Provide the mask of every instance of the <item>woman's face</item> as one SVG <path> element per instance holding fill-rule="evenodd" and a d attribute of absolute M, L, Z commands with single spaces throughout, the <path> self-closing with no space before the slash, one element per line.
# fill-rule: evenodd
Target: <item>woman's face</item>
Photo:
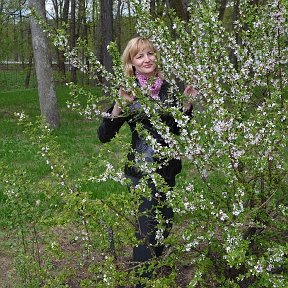
<path fill-rule="evenodd" d="M 155 64 L 156 58 L 154 51 L 150 48 L 148 47 L 144 47 L 133 57 L 132 61 L 132 65 L 135 67 L 136 71 L 140 72 L 142 74 L 147 77 L 154 76 L 154 72 L 156 68 L 156 62 Z"/>

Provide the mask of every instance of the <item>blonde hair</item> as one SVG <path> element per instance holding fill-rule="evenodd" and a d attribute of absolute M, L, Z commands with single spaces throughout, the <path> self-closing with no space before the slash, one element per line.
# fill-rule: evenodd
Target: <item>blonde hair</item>
<path fill-rule="evenodd" d="M 132 76 L 134 75 L 134 71 L 132 63 L 132 59 L 143 49 L 148 47 L 150 49 L 156 54 L 156 58 L 159 58 L 157 49 L 154 46 L 151 41 L 145 38 L 140 37 L 136 37 L 134 38 L 133 38 L 128 42 L 126 47 L 123 52 L 121 59 L 124 66 L 124 70 L 127 76 Z M 157 64 L 156 62 L 155 75 L 159 75 L 159 69 Z"/>

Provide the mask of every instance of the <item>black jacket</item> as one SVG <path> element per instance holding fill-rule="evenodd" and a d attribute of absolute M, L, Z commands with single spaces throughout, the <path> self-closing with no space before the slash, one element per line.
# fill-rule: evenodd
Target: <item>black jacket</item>
<path fill-rule="evenodd" d="M 136 130 L 136 124 L 140 122 L 143 126 L 143 129 L 148 130 L 151 135 L 162 145 L 167 145 L 152 125 L 149 119 L 144 112 L 139 112 L 141 105 L 136 99 L 129 107 L 131 112 L 128 116 L 114 117 L 115 118 L 105 117 L 102 122 L 98 130 L 98 134 L 100 141 L 104 143 L 110 141 L 116 134 L 124 123 L 127 121 L 130 127 L 132 134 L 132 143 L 131 141 L 132 150 L 128 155 L 129 162 L 135 163 L 135 151 L 145 157 L 145 161 L 163 163 L 156 157 L 154 157 L 154 151 L 147 143 L 145 139 L 141 138 Z M 165 180 L 172 180 L 181 171 L 182 165 L 180 159 L 170 159 L 166 165 L 162 165 L 157 171 Z M 160 118 L 170 129 L 170 132 L 176 134 L 180 133 L 179 127 L 172 116 L 167 114 L 162 114 Z M 125 167 L 125 175 L 139 178 L 144 174 L 133 165 L 128 163 Z M 164 80 L 159 93 L 159 100 L 150 100 L 153 101 L 159 101 L 164 104 L 164 103 L 168 98 L 168 89 L 169 85 L 167 81 Z M 108 109 L 108 113 L 112 112 L 114 105 Z M 191 115 L 192 108 L 184 114 Z M 175 105 L 175 99 L 173 103 L 169 105 Z"/>

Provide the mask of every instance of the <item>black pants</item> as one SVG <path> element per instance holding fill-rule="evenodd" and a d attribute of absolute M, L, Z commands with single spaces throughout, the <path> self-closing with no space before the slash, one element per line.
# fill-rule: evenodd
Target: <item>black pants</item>
<path fill-rule="evenodd" d="M 145 262 L 152 258 L 161 256 L 165 245 L 157 244 L 156 234 L 158 221 L 156 219 L 156 213 L 161 214 L 164 221 L 165 228 L 163 233 L 164 239 L 168 237 L 170 231 L 172 226 L 173 211 L 171 207 L 168 207 L 165 203 L 166 198 L 164 193 L 157 191 L 156 187 L 152 181 L 148 180 L 147 186 L 148 185 L 152 192 L 151 199 L 142 197 L 138 210 L 137 227 L 135 234 L 140 243 L 137 246 L 133 248 L 133 260 L 136 262 Z M 139 183 L 140 179 L 135 177 L 127 176 L 132 182 L 132 186 L 130 189 L 134 187 Z M 166 183 L 172 188 L 175 184 L 175 178 L 170 180 L 166 180 Z M 150 277 L 149 273 L 146 275 L 141 275 L 143 276 Z"/>

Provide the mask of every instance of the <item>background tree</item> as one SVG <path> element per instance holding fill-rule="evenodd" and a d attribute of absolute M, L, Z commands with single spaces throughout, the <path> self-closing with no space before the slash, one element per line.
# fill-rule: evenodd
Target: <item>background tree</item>
<path fill-rule="evenodd" d="M 112 59 L 107 49 L 108 45 L 109 45 L 113 38 L 113 0 L 101 0 L 100 2 L 101 14 L 101 41 L 100 39 L 101 45 L 101 59 L 103 64 L 108 71 L 112 71 Z"/>
<path fill-rule="evenodd" d="M 219 0 L 218 3 L 219 1 L 218 7 L 219 5 L 219 20 L 222 21 L 223 21 L 224 17 L 224 12 L 225 14 L 226 7 L 228 0 Z"/>
<path fill-rule="evenodd" d="M 68 33 L 67 29 L 69 17 L 70 0 L 53 0 L 52 2 L 54 11 L 53 24 L 54 25 L 56 29 L 62 29 Z M 64 81 L 66 78 L 66 74 L 65 59 L 63 51 L 56 49 L 56 59 L 58 68 L 60 73 L 64 76 Z"/>
<path fill-rule="evenodd" d="M 180 0 L 182 1 L 176 0 L 166 0 L 166 1 L 168 8 L 170 8 L 174 9 L 178 17 L 179 17 L 184 20 L 188 20 L 188 11 L 187 9 L 188 5 L 188 1 L 186 0 Z"/>
<path fill-rule="evenodd" d="M 51 63 L 51 53 L 48 41 L 43 29 L 33 16 L 31 18 L 31 28 L 32 40 L 34 55 L 38 87 L 39 98 L 40 104 L 41 114 L 45 119 L 53 128 L 57 128 L 59 126 L 60 122 L 59 116 L 57 108 L 57 101 L 54 82 Z M 35 13 L 44 19 L 46 18 L 45 5 L 45 0 L 29 0 L 29 7 L 35 10 Z"/>
<path fill-rule="evenodd" d="M 121 51 L 123 47 L 135 32 L 135 19 L 133 14 L 131 2 L 122 0 L 114 1 L 86 0 L 50 0 L 45 2 L 49 11 L 48 23 L 55 29 L 60 29 L 69 35 L 69 43 L 71 50 L 75 46 L 79 37 L 87 42 L 90 48 L 94 50 L 103 64 L 105 61 L 107 67 L 111 66 L 111 60 L 106 47 L 111 40 L 116 41 Z M 20 85 L 25 82 L 25 87 L 29 87 L 33 81 L 34 72 L 31 59 L 31 39 L 30 26 L 27 17 L 28 12 L 27 5 L 27 1 L 11 0 L 1 0 L 0 5 L 1 11 L 0 16 L 0 20 L 2 24 L 0 30 L 0 59 L 6 59 L 9 69 L 17 69 L 17 73 L 21 73 L 25 70 L 26 76 Z M 80 80 L 86 80 L 71 63 L 65 64 L 65 58 L 63 52 L 51 45 L 51 53 L 53 60 L 53 66 L 56 80 L 60 83 L 71 81 L 75 83 Z M 157 14 L 162 13 L 164 5 L 164 1 L 156 0 Z M 79 49 L 80 57 L 89 67 L 87 60 Z M 12 60 L 21 62 L 22 68 L 17 64 L 12 65 Z M 66 72 L 68 66 L 70 74 Z M 80 75 L 81 79 L 77 79 Z"/>
<path fill-rule="evenodd" d="M 70 17 L 71 15 L 70 24 L 70 43 L 72 49 L 76 44 L 77 35 L 76 34 L 76 0 L 71 0 L 71 8 Z M 77 80 L 76 67 L 72 65 L 71 68 L 71 81 L 75 83 L 77 82 Z"/>

